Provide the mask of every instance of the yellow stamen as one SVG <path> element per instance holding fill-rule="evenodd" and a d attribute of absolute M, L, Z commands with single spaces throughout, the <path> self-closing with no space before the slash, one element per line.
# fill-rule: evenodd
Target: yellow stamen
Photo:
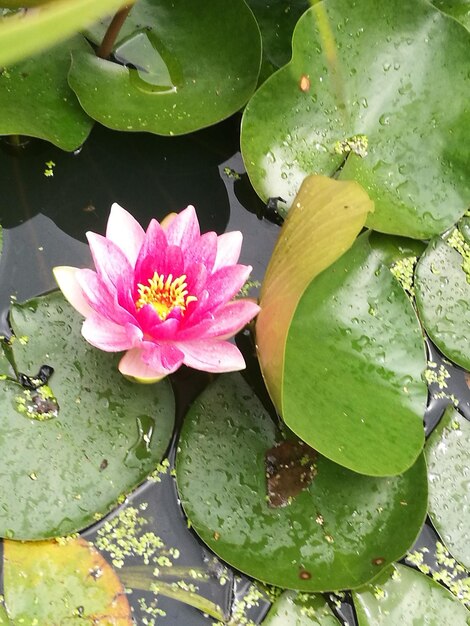
<path fill-rule="evenodd" d="M 166 277 L 155 272 L 152 278 L 148 279 L 149 286 L 138 283 L 138 289 L 139 297 L 135 304 L 138 310 L 149 303 L 157 313 L 161 320 L 165 320 L 170 313 L 175 307 L 179 307 L 182 313 L 184 313 L 189 303 L 198 299 L 194 296 L 188 295 L 186 279 L 186 274 L 174 279 L 172 273 Z"/>

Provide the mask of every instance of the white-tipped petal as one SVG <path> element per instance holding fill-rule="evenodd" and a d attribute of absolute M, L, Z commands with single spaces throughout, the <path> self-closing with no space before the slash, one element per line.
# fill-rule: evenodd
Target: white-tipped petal
<path fill-rule="evenodd" d="M 59 287 L 65 297 L 68 301 L 79 313 L 85 317 L 91 316 L 94 312 L 83 295 L 83 292 L 77 280 L 77 273 L 81 271 L 80 269 L 68 266 L 58 266 L 53 269 L 54 276 Z"/>

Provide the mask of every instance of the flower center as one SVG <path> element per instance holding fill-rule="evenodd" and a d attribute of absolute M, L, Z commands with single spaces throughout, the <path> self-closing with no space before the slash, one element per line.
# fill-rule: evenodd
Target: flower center
<path fill-rule="evenodd" d="M 174 279 L 172 273 L 166 277 L 155 272 L 152 278 L 148 279 L 148 286 L 138 283 L 138 291 L 139 297 L 135 304 L 138 311 L 144 306 L 150 304 L 159 316 L 161 320 L 165 320 L 170 313 L 175 307 L 179 307 L 182 313 L 184 313 L 189 303 L 198 299 L 194 296 L 188 295 L 186 279 L 186 274 Z"/>

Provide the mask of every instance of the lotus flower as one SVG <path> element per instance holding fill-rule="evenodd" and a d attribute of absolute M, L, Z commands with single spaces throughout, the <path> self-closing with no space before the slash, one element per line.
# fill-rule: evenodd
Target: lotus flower
<path fill-rule="evenodd" d="M 258 313 L 260 307 L 252 301 L 244 299 L 231 300 L 242 287 L 251 272 L 252 267 L 237 264 L 243 236 L 240 232 L 231 232 L 218 236 L 214 231 L 201 235 L 195 209 L 191 205 L 177 215 L 171 214 L 161 223 L 153 219 L 145 232 L 134 218 L 117 204 L 113 204 L 107 226 L 106 237 L 91 232 L 87 233 L 96 271 L 71 267 L 55 267 L 54 273 L 59 286 L 67 300 L 86 318 L 82 327 L 82 335 L 93 346 L 108 352 L 126 351 L 119 364 L 119 370 L 123 375 L 145 382 L 157 381 L 185 364 L 193 368 L 210 372 L 236 371 L 245 368 L 243 356 L 235 345 L 227 341 Z"/>

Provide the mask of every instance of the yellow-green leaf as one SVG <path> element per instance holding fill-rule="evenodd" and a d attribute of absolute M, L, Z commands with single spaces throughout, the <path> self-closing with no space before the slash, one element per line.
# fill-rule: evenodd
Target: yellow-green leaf
<path fill-rule="evenodd" d="M 369 212 L 373 210 L 373 203 L 363 189 L 355 182 L 336 181 L 324 176 L 312 175 L 304 180 L 281 231 L 265 276 L 261 294 L 261 312 L 257 318 L 256 332 L 258 353 L 264 378 L 273 401 L 280 411 L 285 346 L 290 323 L 302 293 L 313 279 L 336 260 L 351 246 L 364 224 Z"/>

